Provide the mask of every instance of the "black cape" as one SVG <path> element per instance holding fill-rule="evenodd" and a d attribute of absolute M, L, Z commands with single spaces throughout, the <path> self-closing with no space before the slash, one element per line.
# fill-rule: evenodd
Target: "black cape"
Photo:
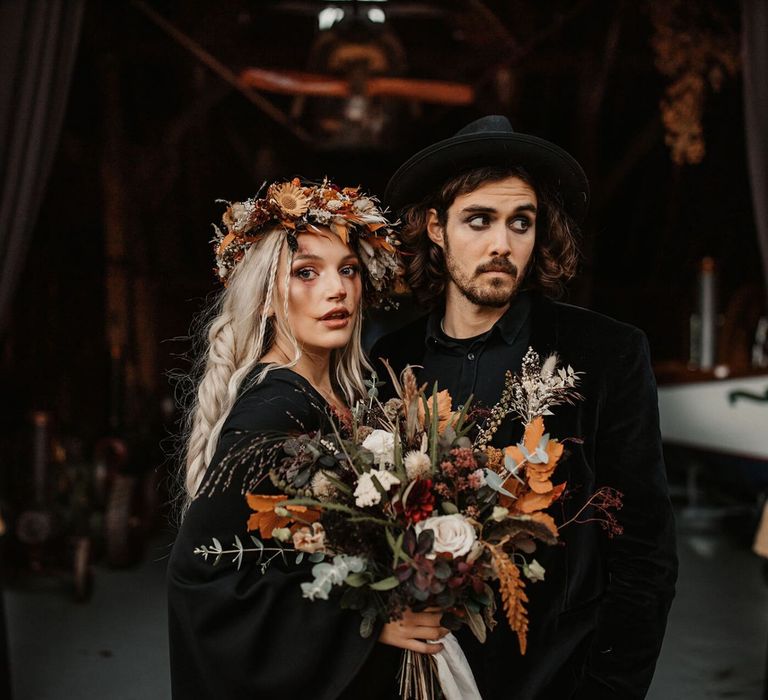
<path fill-rule="evenodd" d="M 237 534 L 246 546 L 251 542 L 245 530 L 250 511 L 243 493 L 247 464 L 231 457 L 260 434 L 309 432 L 323 426 L 328 406 L 307 381 L 288 369 L 270 371 L 265 381 L 242 392 L 225 423 L 215 455 L 207 472 L 209 478 L 224 475 L 215 490 L 194 500 L 184 518 L 169 560 L 168 574 L 169 632 L 172 691 L 174 700 L 250 700 L 273 697 L 330 700 L 340 698 L 393 698 L 400 651 L 377 642 L 378 631 L 365 640 L 359 633 L 360 614 L 340 608 L 337 599 L 311 601 L 302 597 L 300 583 L 311 579 L 311 564 L 274 559 L 264 572 L 256 561 L 245 559 L 239 571 L 227 555 L 216 566 L 193 553 L 196 547 L 211 544 L 215 536 L 227 550 Z M 258 493 L 277 493 L 267 477 L 254 490 Z M 222 469 L 222 461 L 228 454 L 234 468 Z"/>

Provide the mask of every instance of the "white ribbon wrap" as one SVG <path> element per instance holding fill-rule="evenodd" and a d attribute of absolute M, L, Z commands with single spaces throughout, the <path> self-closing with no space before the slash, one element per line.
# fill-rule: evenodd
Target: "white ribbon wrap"
<path fill-rule="evenodd" d="M 450 633 L 439 641 L 443 644 L 443 649 L 434 656 L 437 666 L 439 681 L 446 700 L 482 700 L 471 669 L 458 641 L 453 634 Z"/>

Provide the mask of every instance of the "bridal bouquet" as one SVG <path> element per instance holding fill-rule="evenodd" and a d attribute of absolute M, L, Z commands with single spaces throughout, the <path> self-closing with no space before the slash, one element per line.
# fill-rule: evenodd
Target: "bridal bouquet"
<path fill-rule="evenodd" d="M 396 620 L 406 607 L 417 611 L 436 606 L 443 611 L 441 625 L 454 630 L 466 624 L 481 642 L 495 625 L 495 598 L 490 583 L 498 582 L 506 620 L 517 635 L 521 653 L 525 653 L 528 624 L 526 585 L 544 579 L 545 571 L 534 557 L 537 546 L 558 543 L 558 526 L 545 510 L 563 494 L 566 483 L 555 484 L 552 478 L 564 452 L 564 443 L 546 433 L 545 420 L 555 406 L 578 400 L 579 373 L 569 367 L 558 367 L 555 354 L 543 361 L 531 348 L 526 355 L 519 377 L 508 373 L 500 400 L 473 428 L 476 415 L 469 402 L 459 411 L 454 410 L 448 392 L 419 385 L 410 367 L 398 378 L 390 371 L 398 397 L 381 404 L 373 377 L 367 401 L 354 406 L 345 422 L 327 434 L 307 434 L 287 439 L 281 444 L 283 458 L 271 465 L 270 480 L 285 496 L 246 494 L 253 513 L 248 522 L 254 547 L 244 547 L 237 537 L 234 548 L 226 551 L 218 541 L 195 551 L 203 556 L 233 554 L 239 565 L 245 552 L 257 552 L 263 567 L 272 557 L 290 552 L 299 562 L 306 556 L 313 562 L 312 579 L 300 585 L 305 598 L 328 599 L 334 587 L 341 589 L 340 606 L 360 612 L 362 636 L 372 635 L 376 621 Z M 435 677 L 432 658 L 405 651 L 400 684 L 402 697 L 433 697 Z M 498 450 L 488 444 L 504 418 L 512 413 L 525 424 L 521 442 Z M 609 510 L 620 505 L 620 494 L 603 489 L 584 506 L 603 511 L 603 521 L 613 533 L 621 530 Z M 276 546 L 267 548 L 262 540 L 271 539 Z"/>

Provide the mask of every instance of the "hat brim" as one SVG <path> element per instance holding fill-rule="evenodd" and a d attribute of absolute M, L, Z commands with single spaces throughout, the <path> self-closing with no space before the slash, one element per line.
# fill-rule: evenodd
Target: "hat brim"
<path fill-rule="evenodd" d="M 518 166 L 527 169 L 537 182 L 546 184 L 561 195 L 568 214 L 578 222 L 583 221 L 589 206 L 589 184 L 583 169 L 573 157 L 557 145 L 535 136 L 517 133 L 487 132 L 453 137 L 434 144 L 418 152 L 402 165 L 391 178 L 385 191 L 384 200 L 393 211 L 400 211 L 410 205 L 417 203 L 438 190 L 450 179 L 472 169 L 490 166 Z"/>

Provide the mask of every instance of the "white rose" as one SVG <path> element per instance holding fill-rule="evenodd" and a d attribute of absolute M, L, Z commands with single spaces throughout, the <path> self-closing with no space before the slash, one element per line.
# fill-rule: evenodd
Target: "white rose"
<path fill-rule="evenodd" d="M 394 437 L 391 432 L 378 429 L 372 431 L 363 442 L 362 446 L 372 452 L 374 456 L 374 462 L 381 467 L 385 464 L 394 464 Z"/>
<path fill-rule="evenodd" d="M 418 535 L 421 531 L 428 529 L 434 532 L 433 553 L 439 553 L 444 552 L 448 553 L 454 558 L 466 555 L 472 548 L 476 540 L 476 532 L 473 526 L 460 514 L 447 515 L 431 517 L 417 524 L 415 529 Z"/>

